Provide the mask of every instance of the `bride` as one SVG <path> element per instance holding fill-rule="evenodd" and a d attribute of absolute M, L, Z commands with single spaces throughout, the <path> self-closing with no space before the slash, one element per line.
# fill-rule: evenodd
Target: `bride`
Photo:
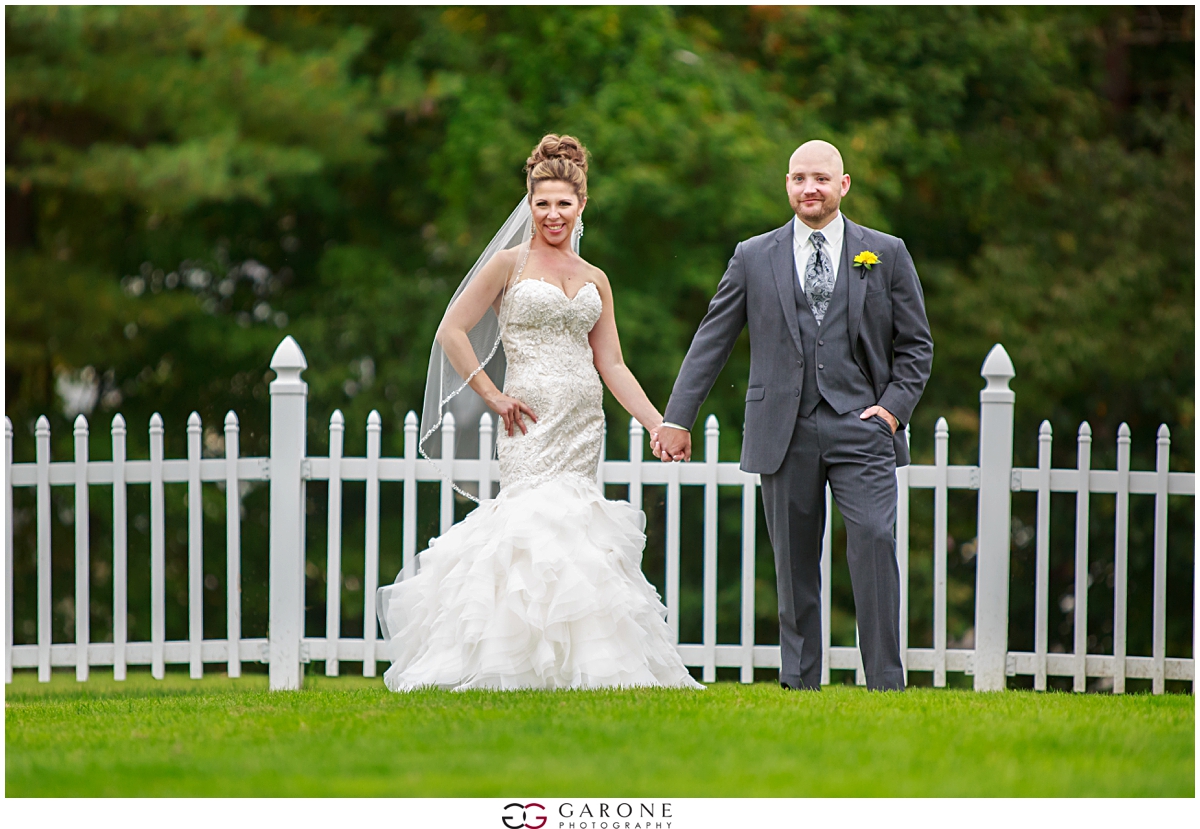
<path fill-rule="evenodd" d="M 655 436 L 663 420 L 623 361 L 614 315 L 612 291 L 606 275 L 577 254 L 587 196 L 587 153 L 576 138 L 547 134 L 526 161 L 527 195 L 460 287 L 437 332 L 422 426 L 422 447 L 440 425 L 445 408 L 459 392 L 474 393 L 503 420 L 497 438 L 501 490 L 497 498 L 486 501 L 417 556 L 413 574 L 406 569 L 377 595 L 383 635 L 395 641 L 395 660 L 383 679 L 393 692 L 431 686 L 456 689 L 577 688 L 644 686 L 704 687 L 692 679 L 675 649 L 659 596 L 641 572 L 645 515 L 625 501 L 607 501 L 595 480 L 603 433 L 601 377 L 621 405 Z M 503 344 L 503 391 L 497 387 L 495 353 Z"/>

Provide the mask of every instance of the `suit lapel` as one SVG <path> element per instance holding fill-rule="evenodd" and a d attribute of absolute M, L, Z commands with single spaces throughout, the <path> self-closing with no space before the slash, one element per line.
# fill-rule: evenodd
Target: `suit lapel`
<path fill-rule="evenodd" d="M 846 278 L 848 287 L 848 330 L 851 347 L 857 342 L 862 317 L 867 281 L 864 277 L 866 272 L 852 267 L 852 256 L 863 249 L 863 235 L 860 227 L 843 216 L 845 228 L 841 263 L 839 267 L 839 278 Z"/>
<path fill-rule="evenodd" d="M 769 256 L 786 322 L 798 352 L 803 353 L 796 310 L 795 285 L 797 281 L 793 240 L 793 232 L 792 221 L 775 232 L 774 242 L 769 252 Z"/>

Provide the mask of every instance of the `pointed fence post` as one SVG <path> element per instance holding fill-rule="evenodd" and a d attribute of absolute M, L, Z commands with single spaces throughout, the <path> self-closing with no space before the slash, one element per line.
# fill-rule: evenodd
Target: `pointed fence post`
<path fill-rule="evenodd" d="M 344 444 L 344 416 L 340 410 L 335 410 L 331 415 L 329 427 L 329 466 L 327 535 L 326 660 L 326 676 L 337 676 L 339 672 L 338 646 L 340 637 L 342 569 L 341 557 L 342 509 L 342 493 L 341 462 Z"/>
<path fill-rule="evenodd" d="M 44 414 L 37 418 L 35 429 L 37 492 L 36 498 L 37 586 L 37 618 L 38 682 L 47 683 L 51 680 L 52 607 L 51 576 L 51 509 L 49 476 L 51 459 L 51 431 L 48 419 Z"/>
<path fill-rule="evenodd" d="M 408 411 L 404 421 L 404 472 L 403 495 L 402 546 L 403 567 L 408 569 L 416 554 L 417 485 L 416 466 L 418 446 L 418 420 L 415 411 Z"/>
<path fill-rule="evenodd" d="M 1013 426 L 1015 394 L 1007 385 L 1016 374 L 1011 361 L 1002 345 L 996 344 L 982 366 L 981 374 L 988 383 L 980 393 L 981 410 L 980 427 L 980 485 L 978 503 L 978 521 L 974 685 L 975 691 L 1006 689 L 1010 554 L 1010 534 L 1013 455 Z"/>
<path fill-rule="evenodd" d="M 364 678 L 376 676 L 377 662 L 376 652 L 377 628 L 376 593 L 378 586 L 379 564 L 379 462 L 381 451 L 382 420 L 378 410 L 374 409 L 368 414 L 367 422 L 364 541 L 364 561 L 363 656 L 362 669 Z"/>
<path fill-rule="evenodd" d="M 198 412 L 193 411 L 187 420 L 188 484 L 188 589 L 189 639 L 189 676 L 193 679 L 200 679 L 203 675 L 202 647 L 203 643 L 203 603 L 204 599 L 203 548 L 203 515 L 200 470 L 202 430 L 202 422 Z"/>
<path fill-rule="evenodd" d="M 160 413 L 154 412 L 149 421 L 150 488 L 150 532 L 151 620 L 151 672 L 154 679 L 161 680 L 165 678 L 165 609 L 166 605 L 165 576 L 165 500 L 163 470 L 164 454 L 164 424 Z"/>
<path fill-rule="evenodd" d="M 90 638 L 90 571 L 89 526 L 89 503 L 87 479 L 87 470 L 89 450 L 89 426 L 83 414 L 79 414 L 74 421 L 75 457 L 75 510 L 74 515 L 75 537 L 75 644 L 76 678 L 79 682 L 87 681 L 89 674 L 88 654 Z"/>
<path fill-rule="evenodd" d="M 302 465 L 306 450 L 306 424 L 307 384 L 299 378 L 307 366 L 303 352 L 290 334 L 277 347 L 270 364 L 277 377 L 269 386 L 271 401 L 269 475 L 270 513 L 269 538 L 269 689 L 274 690 L 298 690 L 301 686 L 300 644 L 303 633 L 304 541 L 303 529 L 304 493 Z"/>
<path fill-rule="evenodd" d="M 1153 591 L 1152 656 L 1153 660 L 1152 677 L 1152 693 L 1161 694 L 1165 691 L 1166 612 L 1167 519 L 1169 468 L 1170 431 L 1165 423 L 1158 428 L 1156 468 Z"/>
<path fill-rule="evenodd" d="M 113 468 L 113 614 L 114 680 L 123 682 L 126 678 L 127 655 L 126 650 L 128 628 L 128 543 L 126 474 L 125 470 L 127 425 L 122 415 L 118 413 L 113 416 L 111 428 Z"/>
<path fill-rule="evenodd" d="M 237 472 L 240 444 L 239 438 L 240 428 L 238 418 L 233 410 L 228 410 L 224 420 L 225 447 L 226 525 L 227 656 L 227 677 L 232 678 L 240 677 L 241 659 L 241 549 L 240 539 L 241 525 L 241 504 L 240 483 Z"/>

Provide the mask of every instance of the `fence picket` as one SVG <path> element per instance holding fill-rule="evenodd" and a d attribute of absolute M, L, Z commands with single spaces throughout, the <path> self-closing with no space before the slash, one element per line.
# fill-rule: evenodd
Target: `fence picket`
<path fill-rule="evenodd" d="M 478 495 L 480 501 L 491 498 L 491 474 L 490 467 L 492 452 L 493 422 L 490 414 L 486 412 L 480 415 L 479 426 L 479 456 Z"/>
<path fill-rule="evenodd" d="M 4 663 L 6 684 L 12 683 L 12 663 L 14 638 L 13 625 L 14 621 L 13 598 L 13 571 L 14 523 L 12 469 L 13 429 L 11 420 L 5 415 L 4 422 L 5 433 L 4 508 L 5 530 L 5 644 Z"/>
<path fill-rule="evenodd" d="M 1166 424 L 1161 424 L 1157 434 L 1155 513 L 1154 549 L 1152 654 L 1153 659 L 1152 694 L 1163 694 L 1165 688 L 1166 624 L 1167 533 L 1167 494 L 1169 466 L 1170 432 Z"/>
<path fill-rule="evenodd" d="M 231 678 L 240 677 L 241 606 L 240 555 L 241 492 L 237 469 L 240 450 L 239 423 L 236 415 L 231 409 L 224 418 L 225 445 L 226 535 L 227 651 L 227 676 Z"/>
<path fill-rule="evenodd" d="M 831 578 L 832 556 L 832 499 L 831 490 L 827 483 L 825 490 L 824 519 L 824 527 L 819 565 L 821 576 L 822 664 L 821 684 L 830 684 L 831 652 Z"/>
<path fill-rule="evenodd" d="M 605 461 L 607 457 L 606 449 L 607 437 L 607 421 L 602 421 L 602 431 L 600 445 L 600 449 L 596 471 L 596 482 L 598 487 L 603 494 L 604 491 L 604 484 L 605 478 L 604 473 Z"/>
<path fill-rule="evenodd" d="M 448 531 L 454 522 L 454 490 L 451 482 L 454 476 L 455 446 L 455 435 L 456 425 L 454 415 L 450 412 L 446 412 L 442 424 L 442 435 L 441 462 L 444 466 L 440 495 L 440 523 L 439 533 L 443 534 Z"/>
<path fill-rule="evenodd" d="M 113 631 L 114 655 L 113 665 L 114 681 L 125 681 L 127 666 L 128 578 L 127 489 L 125 481 L 126 444 L 127 430 L 125 419 L 119 413 L 113 416 L 111 428 L 113 466 Z"/>
<path fill-rule="evenodd" d="M 906 686 L 908 679 L 908 663 L 909 621 L 908 611 L 909 595 L 910 547 L 909 531 L 910 521 L 910 469 L 908 465 L 897 468 L 897 513 L 895 533 L 900 586 L 899 621 L 899 642 L 903 676 Z M 905 446 L 910 446 L 911 424 L 906 424 L 904 431 Z"/>
<path fill-rule="evenodd" d="M 719 425 L 715 415 L 708 415 L 705 426 L 704 492 L 703 581 L 703 639 L 704 661 L 702 672 L 702 681 L 711 683 L 716 681 L 717 597 L 717 486 L 719 439 Z"/>
<path fill-rule="evenodd" d="M 204 675 L 201 650 L 203 638 L 203 556 L 202 534 L 203 517 L 200 475 L 201 436 L 202 430 L 199 412 L 193 411 L 187 421 L 188 485 L 188 582 L 189 638 L 189 674 L 191 679 L 199 679 Z"/>
<path fill-rule="evenodd" d="M 1078 433 L 1077 464 L 1078 475 L 1076 505 L 1076 531 L 1074 605 L 1074 670 L 1073 691 L 1080 692 L 1086 691 L 1087 625 L 1087 593 L 1089 585 L 1088 538 L 1089 527 L 1091 446 L 1092 441 L 1090 425 L 1086 421 L 1081 424 Z"/>
<path fill-rule="evenodd" d="M 859 627 L 856 619 L 855 626 L 855 684 L 858 686 L 866 686 L 866 681 L 865 672 L 863 664 Z"/>
<path fill-rule="evenodd" d="M 325 672 L 326 676 L 339 676 L 338 646 L 340 634 L 342 568 L 341 563 L 342 498 L 341 461 L 344 443 L 344 416 L 340 410 L 335 410 L 331 415 L 329 427 L 329 466 L 327 522 L 326 607 L 327 611 L 326 630 Z"/>
<path fill-rule="evenodd" d="M 90 584 L 89 499 L 87 477 L 89 427 L 85 416 L 79 413 L 74 423 L 74 446 L 75 488 L 74 513 L 75 541 L 75 647 L 76 681 L 85 682 L 89 676 L 88 649 L 90 638 Z"/>
<path fill-rule="evenodd" d="M 416 471 L 418 431 L 418 419 L 415 411 L 408 411 L 404 421 L 404 456 L 402 545 L 403 567 L 408 568 L 416 555 L 417 482 Z"/>
<path fill-rule="evenodd" d="M 1125 693 L 1126 667 L 1126 643 L 1128 584 L 1128 528 L 1131 434 L 1127 423 L 1121 423 L 1118 429 L 1116 515 L 1115 524 L 1114 602 L 1113 651 L 1113 694 Z"/>
<path fill-rule="evenodd" d="M 1050 481 L 1052 438 L 1052 426 L 1048 420 L 1044 420 L 1039 429 L 1038 460 L 1038 485 L 1036 531 L 1035 600 L 1035 654 L 1034 689 L 1040 691 L 1046 690 L 1047 683 L 1048 618 L 1049 604 L 1049 540 L 1050 518 Z"/>
<path fill-rule="evenodd" d="M 37 419 L 35 430 L 36 449 L 37 505 L 37 604 L 38 676 L 39 682 L 49 682 L 51 677 L 50 648 L 52 643 L 51 544 L 51 507 L 49 478 L 50 460 L 50 428 L 48 419 L 43 415 Z"/>
<path fill-rule="evenodd" d="M 643 442 L 644 428 L 636 419 L 631 417 L 629 431 L 629 447 L 630 481 L 628 489 L 628 502 L 637 509 L 642 509 L 643 503 L 642 478 L 642 466 L 644 449 Z"/>
<path fill-rule="evenodd" d="M 367 424 L 367 454 L 364 601 L 363 622 L 364 638 L 363 677 L 373 677 L 376 673 L 376 605 L 375 601 L 379 575 L 379 462 L 381 447 L 381 416 L 376 409 L 369 413 Z"/>
<path fill-rule="evenodd" d="M 757 475 L 743 472 L 742 502 L 741 633 L 741 661 L 740 682 L 752 684 L 754 672 L 756 561 Z"/>
<path fill-rule="evenodd" d="M 161 416 L 156 411 L 151 417 L 149 430 L 150 448 L 151 576 L 151 619 L 152 677 L 161 680 L 165 675 L 165 530 L 163 476 L 163 452 L 164 428 Z"/>
<path fill-rule="evenodd" d="M 673 643 L 679 644 L 680 558 L 680 478 L 681 462 L 670 462 L 667 467 L 666 511 L 667 515 L 666 540 L 666 602 L 668 614 L 668 625 L 670 629 Z"/>
<path fill-rule="evenodd" d="M 949 434 L 948 423 L 944 417 L 939 417 L 935 427 L 935 470 L 934 541 L 934 577 L 933 581 L 934 605 L 933 631 L 934 663 L 933 687 L 946 687 L 947 609 L 947 549 L 948 527 L 948 452 Z"/>

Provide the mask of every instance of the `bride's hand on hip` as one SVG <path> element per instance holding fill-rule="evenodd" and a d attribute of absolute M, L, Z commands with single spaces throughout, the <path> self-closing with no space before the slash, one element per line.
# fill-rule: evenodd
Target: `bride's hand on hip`
<path fill-rule="evenodd" d="M 503 393 L 498 393 L 495 397 L 487 401 L 490 408 L 500 416 L 503 422 L 503 427 L 509 437 L 514 436 L 515 428 L 519 428 L 524 435 L 528 432 L 522 415 L 528 416 L 531 421 L 536 423 L 537 419 L 532 410 L 524 403 Z"/>

